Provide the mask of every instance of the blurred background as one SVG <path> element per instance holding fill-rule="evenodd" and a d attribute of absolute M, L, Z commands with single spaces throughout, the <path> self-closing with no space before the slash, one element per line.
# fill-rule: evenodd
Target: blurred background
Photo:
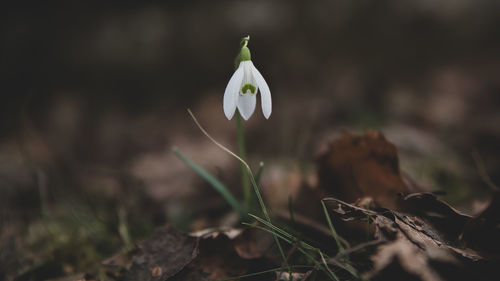
<path fill-rule="evenodd" d="M 274 108 L 270 119 L 265 121 L 259 106 L 250 121 L 245 123 L 250 163 L 255 166 L 262 160 L 267 164 L 261 185 L 264 190 L 280 190 L 315 181 L 314 160 L 324 143 L 344 130 L 358 134 L 369 128 L 379 130 L 398 148 L 402 173 L 431 190 L 447 191 L 443 199 L 471 215 L 483 204 L 491 189 L 485 179 L 487 173 L 493 183 L 500 183 L 500 16 L 500 3 L 494 0 L 418 1 L 379 0 L 371 1 L 228 0 L 224 1 L 122 1 L 118 3 L 95 1 L 17 1 L 2 5 L 0 21 L 1 54 L 0 71 L 0 279 L 17 275 L 22 280 L 53 278 L 82 271 L 150 233 L 154 227 L 169 222 L 184 230 L 192 230 L 215 225 L 206 218 L 223 216 L 229 209 L 219 196 L 189 168 L 172 154 L 171 147 L 176 146 L 194 161 L 215 174 L 237 193 L 239 164 L 207 140 L 195 126 L 185 110 L 190 107 L 214 138 L 233 149 L 236 145 L 234 122 L 226 120 L 222 110 L 222 95 L 233 70 L 233 62 L 241 36 L 249 35 L 253 61 L 270 85 Z"/>

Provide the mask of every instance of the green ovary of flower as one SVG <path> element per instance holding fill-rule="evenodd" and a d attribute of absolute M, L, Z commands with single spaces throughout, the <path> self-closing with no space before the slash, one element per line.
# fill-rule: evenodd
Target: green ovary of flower
<path fill-rule="evenodd" d="M 242 94 L 246 94 L 249 89 L 251 93 L 251 94 L 255 94 L 256 92 L 256 87 L 254 85 L 250 84 L 246 84 L 241 88 L 241 92 Z"/>

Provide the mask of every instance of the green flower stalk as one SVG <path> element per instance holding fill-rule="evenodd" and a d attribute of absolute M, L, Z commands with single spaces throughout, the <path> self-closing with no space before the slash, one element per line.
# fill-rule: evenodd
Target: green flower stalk
<path fill-rule="evenodd" d="M 256 106 L 256 99 L 257 93 L 260 89 L 262 110 L 266 119 L 269 119 L 272 109 L 272 104 L 270 90 L 264 78 L 253 64 L 251 60 L 251 54 L 247 44 L 251 37 L 247 36 L 241 39 L 240 46 L 240 50 L 235 60 L 235 70 L 226 87 L 223 99 L 223 108 L 226 116 L 230 121 L 238 108 L 236 120 L 238 147 L 239 155 L 246 162 L 246 153 L 243 124 L 242 119 L 247 120 L 252 116 Z M 252 193 L 248 179 L 248 172 L 244 165 L 241 165 L 241 176 L 244 201 L 244 206 L 249 210 L 252 200 Z"/>

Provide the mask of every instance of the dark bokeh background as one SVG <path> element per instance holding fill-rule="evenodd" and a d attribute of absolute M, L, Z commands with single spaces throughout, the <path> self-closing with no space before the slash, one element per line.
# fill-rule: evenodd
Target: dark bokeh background
<path fill-rule="evenodd" d="M 4 256 L 15 255 L 10 273 L 30 275 L 36 266 L 56 261 L 50 277 L 76 272 L 122 247 L 125 239 L 119 228 L 128 225 L 133 239 L 144 237 L 154 226 L 170 221 L 185 229 L 195 229 L 206 225 L 201 218 L 224 204 L 193 172 L 171 154 L 170 148 L 175 144 L 190 157 L 229 183 L 237 183 L 237 163 L 215 147 L 194 127 L 185 110 L 191 108 L 215 138 L 233 148 L 235 141 L 233 123 L 225 119 L 222 110 L 222 94 L 231 73 L 240 37 L 249 34 L 253 60 L 269 83 L 273 97 L 273 113 L 269 121 L 265 121 L 259 109 L 246 125 L 251 164 L 264 159 L 269 166 L 262 188 L 284 187 L 280 182 L 299 170 L 308 170 L 322 143 L 344 129 L 356 132 L 371 128 L 380 130 L 399 148 L 403 172 L 430 189 L 448 191 L 447 200 L 472 213 L 490 189 L 479 171 L 489 174 L 494 183 L 500 182 L 500 125 L 500 2 L 491 0 L 373 1 L 236 1 L 223 1 L 123 1 L 116 3 L 97 1 L 24 1 L 2 5 L 0 21 L 1 54 L 0 69 L 0 234 Z"/>

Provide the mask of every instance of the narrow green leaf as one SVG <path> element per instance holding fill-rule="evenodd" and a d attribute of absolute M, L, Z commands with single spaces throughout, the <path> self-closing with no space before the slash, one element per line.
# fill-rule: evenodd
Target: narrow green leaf
<path fill-rule="evenodd" d="M 272 229 L 277 232 L 280 233 L 288 238 L 293 240 L 294 241 L 298 241 L 301 246 L 307 249 L 313 250 L 317 250 L 317 248 L 312 246 L 305 242 L 301 241 L 299 241 L 296 237 L 282 229 L 263 219 L 259 217 L 252 214 L 249 214 L 249 216 L 253 218 Z"/>
<path fill-rule="evenodd" d="M 185 156 L 177 147 L 173 147 L 172 150 L 179 159 L 181 160 L 196 172 L 200 176 L 204 179 L 211 184 L 214 189 L 219 192 L 228 203 L 240 216 L 242 218 L 245 216 L 241 208 L 240 204 L 231 193 L 224 184 L 223 184 L 212 175 L 208 172 Z"/>
<path fill-rule="evenodd" d="M 310 254 L 302 248 L 300 246 L 296 248 L 299 251 L 307 258 L 322 270 L 323 271 L 324 271 L 329 278 L 336 281 L 339 281 L 338 277 L 328 268 L 319 267 L 324 262 L 318 261 Z M 264 227 L 247 223 L 242 223 L 245 225 L 252 227 L 271 233 L 275 238 L 279 238 L 288 243 L 293 245 L 294 243 L 295 242 L 285 237 L 272 229 L 268 229 Z M 322 257 L 323 255 L 319 249 L 315 248 L 313 249 L 308 249 L 310 250 L 314 250 L 318 252 Z"/>
<path fill-rule="evenodd" d="M 327 209 L 326 206 L 322 200 L 321 203 L 324 211 L 327 222 L 332 233 L 332 235 L 336 242 L 339 252 L 343 252 L 345 250 L 341 243 L 341 242 L 335 229 L 333 225 Z"/>
<path fill-rule="evenodd" d="M 259 164 L 259 168 L 256 175 L 255 180 L 258 186 L 260 184 L 260 180 L 264 169 L 265 165 L 263 161 L 262 160 Z"/>

